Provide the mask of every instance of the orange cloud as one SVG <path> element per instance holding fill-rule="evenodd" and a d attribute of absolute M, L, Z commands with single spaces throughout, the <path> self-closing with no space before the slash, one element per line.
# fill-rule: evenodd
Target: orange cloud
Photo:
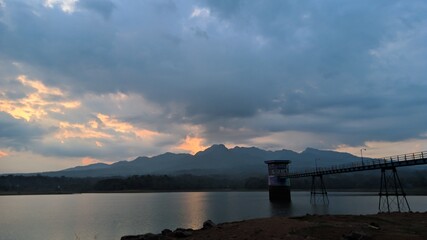
<path fill-rule="evenodd" d="M 30 80 L 24 75 L 19 75 L 16 80 L 22 84 L 23 86 L 31 88 L 34 92 L 29 93 L 23 98 L 10 100 L 10 99 L 0 97 L 0 111 L 5 112 L 17 119 L 23 119 L 27 121 L 44 118 L 49 112 L 63 113 L 65 109 L 77 108 L 82 104 L 77 101 L 71 101 L 65 100 L 66 96 L 60 89 L 48 87 L 38 80 Z M 8 95 L 0 90 L 0 96 L 5 96 Z M 56 100 L 50 100 L 53 95 Z"/>
<path fill-rule="evenodd" d="M 69 138 L 91 139 L 99 139 L 103 138 L 110 139 L 114 137 L 110 134 L 100 131 L 97 130 L 93 127 L 95 127 L 91 121 L 87 125 L 83 124 L 74 124 L 67 122 L 60 122 L 59 125 L 59 130 L 56 135 L 56 138 L 63 140 Z"/>
<path fill-rule="evenodd" d="M 88 124 L 91 128 L 96 128 L 94 129 L 98 128 L 98 123 L 96 121 L 92 120 L 93 121 L 89 121 Z"/>
<path fill-rule="evenodd" d="M 53 95 L 62 96 L 64 95 L 62 91 L 60 89 L 56 88 L 50 88 L 45 85 L 40 81 L 36 80 L 29 80 L 26 75 L 21 75 L 17 77 L 17 80 L 23 84 L 24 86 L 28 86 L 36 90 L 37 93 L 42 94 Z"/>
<path fill-rule="evenodd" d="M 367 149 L 363 151 L 363 156 L 375 158 L 380 158 L 390 156 L 403 154 L 415 152 L 425 151 L 427 148 L 427 141 L 424 139 L 409 139 L 401 141 L 394 142 L 376 141 L 369 141 L 365 142 L 363 146 L 357 146 L 339 145 L 334 151 L 347 152 L 360 157 L 360 149 Z"/>
<path fill-rule="evenodd" d="M 99 113 L 97 115 L 98 118 L 106 127 L 111 128 L 115 131 L 124 133 L 132 131 L 134 128 L 131 124 L 124 122 L 119 121 L 110 117 L 110 116 Z"/>
<path fill-rule="evenodd" d="M 85 166 L 86 165 L 88 165 L 98 163 L 102 163 L 102 161 L 94 158 L 89 157 L 85 157 L 81 159 L 81 164 Z"/>
<path fill-rule="evenodd" d="M 104 126 L 113 130 L 116 132 L 123 133 L 129 133 L 141 138 L 153 137 L 158 135 L 161 133 L 153 131 L 144 129 L 142 129 L 138 128 L 129 123 L 120 121 L 109 116 L 99 113 L 97 115 L 98 119 L 102 122 Z"/>
<path fill-rule="evenodd" d="M 0 158 L 3 157 L 5 157 L 9 155 L 9 153 L 5 151 L 1 151 L 0 149 Z"/>
<path fill-rule="evenodd" d="M 92 139 L 116 139 L 120 138 L 128 141 L 134 141 L 135 137 L 140 138 L 149 138 L 154 137 L 160 135 L 160 133 L 154 131 L 143 129 L 138 128 L 129 123 L 120 121 L 110 116 L 98 113 L 97 116 L 101 124 L 94 120 L 89 121 L 85 124 L 64 122 L 58 122 L 59 130 L 55 136 L 57 139 L 64 140 L 69 138 Z M 103 144 L 99 141 L 95 141 L 96 147 L 103 147 Z"/>
<path fill-rule="evenodd" d="M 196 137 L 192 137 L 187 135 L 185 139 L 179 146 L 175 147 L 175 149 L 182 150 L 189 152 L 192 154 L 194 154 L 200 151 L 202 151 L 206 149 L 208 147 L 202 144 L 204 140 L 203 138 Z"/>

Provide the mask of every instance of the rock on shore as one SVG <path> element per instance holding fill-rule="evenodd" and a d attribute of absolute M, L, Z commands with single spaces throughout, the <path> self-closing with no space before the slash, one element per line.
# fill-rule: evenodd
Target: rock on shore
<path fill-rule="evenodd" d="M 136 236 L 124 236 L 121 240 L 132 240 L 189 239 L 209 239 L 213 240 L 218 239 L 248 240 L 263 239 L 292 239 L 290 240 L 315 239 L 370 240 L 370 239 L 387 240 L 397 240 L 404 239 L 423 240 L 427 239 L 427 212 L 425 213 L 401 213 L 366 215 L 361 215 L 357 216 L 353 215 L 326 215 L 322 216 L 316 215 L 308 215 L 300 217 L 286 218 L 288 217 L 276 217 L 218 224 L 218 225 L 209 220 L 203 223 L 203 228 L 198 230 L 178 228 L 174 231 L 166 229 L 159 234 L 154 234 L 150 233 Z"/>

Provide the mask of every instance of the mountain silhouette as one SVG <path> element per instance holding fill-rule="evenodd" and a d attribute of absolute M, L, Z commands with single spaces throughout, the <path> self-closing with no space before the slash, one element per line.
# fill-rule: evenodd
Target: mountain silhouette
<path fill-rule="evenodd" d="M 315 167 L 315 158 L 318 167 L 323 167 L 360 161 L 359 157 L 346 153 L 308 148 L 300 153 L 285 149 L 274 151 L 265 150 L 254 147 L 235 147 L 229 149 L 222 144 L 215 144 L 208 148 L 193 155 L 184 153 L 172 153 L 168 152 L 154 157 L 139 157 L 131 161 L 121 161 L 108 165 L 109 164 L 98 163 L 85 166 L 79 166 L 55 172 L 46 172 L 41 174 L 49 176 L 86 177 L 99 177 L 122 176 L 153 174 L 157 175 L 162 174 L 182 174 L 205 175 L 223 175 L 246 176 L 266 174 L 267 170 L 264 160 L 279 160 L 277 159 L 291 160 L 290 171 L 296 171 Z"/>

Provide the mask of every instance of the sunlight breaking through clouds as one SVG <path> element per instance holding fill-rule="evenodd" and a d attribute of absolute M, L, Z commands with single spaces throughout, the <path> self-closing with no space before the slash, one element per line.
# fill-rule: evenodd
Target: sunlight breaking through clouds
<path fill-rule="evenodd" d="M 396 155 L 408 153 L 419 152 L 427 150 L 427 139 L 406 139 L 408 140 L 391 142 L 389 141 L 369 141 L 365 142 L 363 146 L 356 146 L 340 145 L 334 150 L 341 152 L 347 152 L 360 157 L 360 149 L 366 149 L 366 151 L 363 151 L 363 156 L 375 158 L 379 158 Z"/>
<path fill-rule="evenodd" d="M 98 112 L 97 117 L 102 123 L 105 127 L 113 130 L 116 132 L 126 134 L 133 134 L 140 138 L 151 138 L 159 135 L 161 133 L 153 131 L 136 127 L 129 123 L 121 121 L 118 120 L 113 117 L 99 113 Z"/>
<path fill-rule="evenodd" d="M 148 129 L 155 126 L 150 118 L 163 115 L 163 110 L 147 101 L 143 96 L 136 94 L 126 94 L 121 92 L 109 94 L 85 94 L 80 96 L 78 101 L 73 100 L 66 91 L 46 84 L 41 80 L 29 78 L 23 74 L 15 78 L 1 83 L 2 87 L 0 91 L 0 111 L 8 115 L 17 122 L 10 126 L 17 126 L 24 131 L 36 131 L 35 141 L 29 140 L 25 142 L 16 137 L 20 147 L 14 147 L 15 151 L 28 153 L 33 150 L 35 154 L 54 156 L 60 156 L 64 154 L 69 158 L 81 159 L 82 154 L 88 158 L 109 160 L 126 159 L 130 156 L 137 156 L 145 149 L 154 148 L 158 142 L 165 142 L 169 144 L 164 149 L 170 148 L 174 143 L 178 144 L 180 138 L 174 136 L 167 132 L 163 133 Z M 144 119 L 132 122 L 121 119 L 132 118 L 138 115 L 140 111 L 151 117 L 146 120 L 151 124 L 145 124 Z M 10 159 L 8 151 L 1 150 L 2 157 Z M 21 124 L 29 128 L 23 130 Z M 143 125 L 151 126 L 146 128 L 140 127 Z M 5 122 L 9 125 L 13 123 Z"/>
<path fill-rule="evenodd" d="M 113 135 L 97 130 L 97 126 L 95 129 L 90 123 L 86 124 L 74 124 L 66 122 L 60 122 L 59 125 L 59 130 L 57 134 L 56 133 L 56 137 L 62 141 L 66 139 L 72 138 L 89 139 L 112 139 Z"/>
<path fill-rule="evenodd" d="M 358 147 L 372 142 L 372 148 L 397 149 L 396 143 L 414 150 L 414 139 L 422 147 L 426 141 L 427 65 L 427 2 L 422 0 L 376 2 L 364 0 L 349 3 L 333 0 L 320 4 L 316 1 L 263 1 L 169 0 L 165 1 L 91 0 L 0 0 L 0 150 L 10 154 L 1 160 L 16 158 L 36 155 L 39 162 L 50 169 L 54 158 L 80 163 L 83 157 L 112 161 L 146 155 L 151 156 L 170 151 L 195 152 L 218 142 L 230 146 L 253 146 L 273 150 L 285 148 L 300 151 L 308 147 L 324 149 L 348 149 L 358 154 Z M 53 158 L 43 163 L 45 155 Z"/>
<path fill-rule="evenodd" d="M 68 139 L 82 139 L 93 140 L 93 142 L 98 148 L 102 148 L 106 144 L 102 142 L 108 140 L 111 141 L 118 141 L 122 142 L 125 141 L 135 142 L 142 141 L 146 144 L 155 139 L 154 138 L 162 135 L 161 133 L 145 129 L 139 128 L 127 122 L 120 121 L 111 116 L 99 113 L 96 116 L 98 120 L 91 120 L 84 124 L 80 123 L 59 122 L 59 129 L 55 136 L 58 139 L 63 143 Z"/>
<path fill-rule="evenodd" d="M 5 157 L 9 155 L 8 152 L 1 150 L 0 151 L 0 158 Z"/>
<path fill-rule="evenodd" d="M 98 159 L 90 157 L 85 157 L 81 159 L 81 164 L 84 166 L 97 163 L 104 163 L 104 162 Z"/>
<path fill-rule="evenodd" d="M 190 136 L 188 135 L 181 144 L 174 148 L 177 150 L 183 150 L 192 154 L 194 154 L 200 151 L 202 151 L 209 147 L 203 144 L 204 140 L 203 138 Z"/>
<path fill-rule="evenodd" d="M 71 109 L 78 108 L 82 104 L 78 101 L 69 101 L 64 93 L 60 89 L 48 87 L 38 80 L 30 80 L 24 75 L 20 75 L 17 79 L 23 86 L 29 88 L 29 93 L 23 89 L 18 93 L 25 94 L 25 97 L 13 99 L 7 97 L 9 93 L 8 90 L 0 90 L 0 111 L 5 112 L 17 119 L 23 119 L 27 121 L 36 120 L 40 120 L 45 117 L 51 112 L 61 113 L 63 114 L 66 109 Z"/>

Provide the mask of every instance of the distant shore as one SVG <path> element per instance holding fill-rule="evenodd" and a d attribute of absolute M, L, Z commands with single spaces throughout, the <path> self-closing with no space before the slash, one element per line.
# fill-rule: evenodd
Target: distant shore
<path fill-rule="evenodd" d="M 124 236 L 121 240 L 150 239 L 186 239 L 190 240 L 203 239 L 222 239 L 245 240 L 268 239 L 291 239 L 295 240 L 310 239 L 356 239 L 401 240 L 405 239 L 420 240 L 427 239 L 427 212 L 423 213 L 400 213 L 365 215 L 308 215 L 300 217 L 276 217 L 257 219 L 226 223 L 208 226 L 198 230 L 186 229 L 178 229 L 174 231 L 165 229 L 163 233 L 155 234 L 151 233 L 133 236 Z"/>
<path fill-rule="evenodd" d="M 0 196 L 15 195 L 52 195 L 59 194 L 57 195 L 66 194 L 80 194 L 103 193 L 151 193 L 174 192 L 268 192 L 268 189 L 233 189 L 226 188 L 222 189 L 190 189 L 168 190 L 131 190 L 109 191 L 89 191 L 85 192 L 55 191 L 32 191 L 12 192 L 8 191 L 4 192 L 0 191 Z M 363 195 L 368 195 L 373 196 L 378 195 L 378 189 L 328 189 L 328 194 L 341 193 L 347 193 L 351 194 L 358 193 L 363 193 Z M 411 189 L 405 193 L 408 195 L 427 195 L 427 189 Z M 292 189 L 292 192 L 309 192 L 309 189 Z"/>

